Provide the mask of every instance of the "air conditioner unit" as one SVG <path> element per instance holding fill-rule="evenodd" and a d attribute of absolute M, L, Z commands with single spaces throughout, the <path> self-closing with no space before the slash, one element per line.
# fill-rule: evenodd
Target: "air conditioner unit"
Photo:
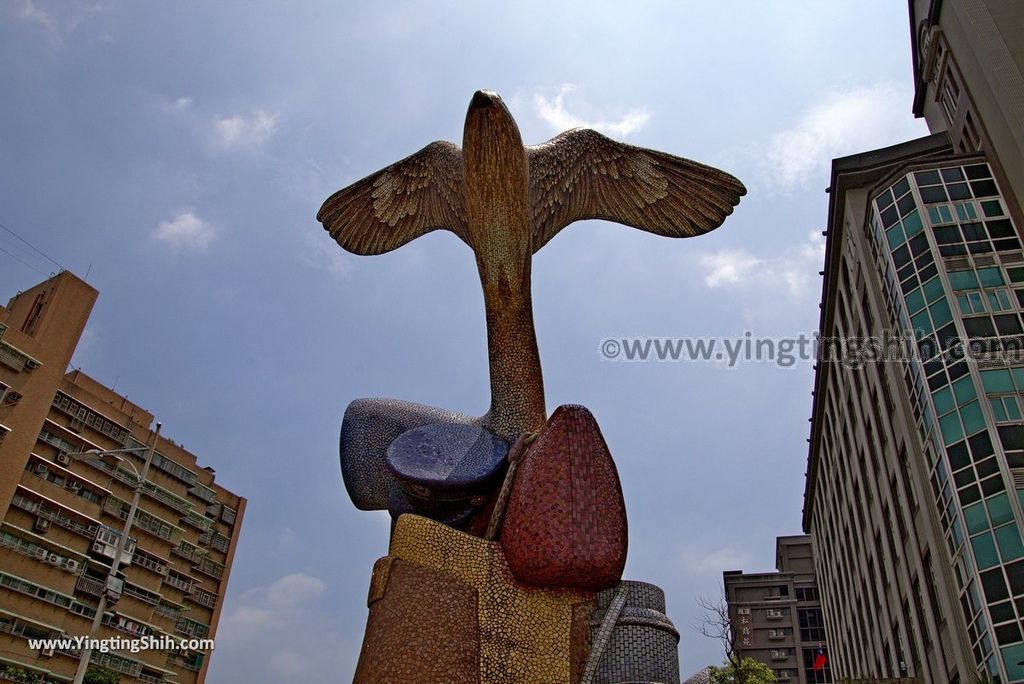
<path fill-rule="evenodd" d="M 48 556 L 47 561 L 48 563 L 54 565 L 60 565 L 61 561 L 61 557 L 56 553 L 52 553 Z"/>
<path fill-rule="evenodd" d="M 65 465 L 70 465 L 71 459 L 70 455 L 64 451 L 59 451 L 57 454 L 55 459 L 58 464 Z"/>
<path fill-rule="evenodd" d="M 69 572 L 75 574 L 78 572 L 80 566 L 79 561 L 68 559 L 64 562 L 63 567 Z"/>
<path fill-rule="evenodd" d="M 35 550 L 34 554 L 36 558 L 41 560 L 45 560 L 49 552 L 47 548 L 39 547 Z"/>
<path fill-rule="evenodd" d="M 37 463 L 34 468 L 35 474 L 43 476 L 49 471 L 45 463 Z"/>
<path fill-rule="evenodd" d="M 27 370 L 33 370 L 39 366 L 39 362 L 33 359 L 26 359 L 24 366 Z"/>
<path fill-rule="evenodd" d="M 4 397 L 5 403 L 11 404 L 15 404 L 19 402 L 23 397 L 23 395 L 15 391 L 11 390 L 6 393 Z"/>
<path fill-rule="evenodd" d="M 34 530 L 41 532 L 45 532 L 49 529 L 50 525 L 50 521 L 46 519 L 42 518 L 37 518 L 34 525 Z"/>
<path fill-rule="evenodd" d="M 76 493 L 80 491 L 82 487 L 81 483 L 77 481 L 69 481 L 66 486 L 67 489 L 71 491 Z"/>
<path fill-rule="evenodd" d="M 106 555 L 106 546 L 104 543 L 96 541 L 98 542 L 94 542 L 91 548 L 92 551 L 99 554 Z"/>

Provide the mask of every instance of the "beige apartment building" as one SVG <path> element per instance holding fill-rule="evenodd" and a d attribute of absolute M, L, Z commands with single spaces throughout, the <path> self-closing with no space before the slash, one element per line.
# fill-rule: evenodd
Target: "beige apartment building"
<path fill-rule="evenodd" d="M 751 658 L 772 667 L 778 682 L 797 684 L 828 683 L 833 681 L 812 552 L 812 541 L 810 535 L 778 536 L 776 546 L 776 572 L 760 573 L 745 573 L 741 571 L 726 571 L 722 574 L 734 641 L 735 655 L 740 658 Z"/>
<path fill-rule="evenodd" d="M 989 0 L 912 0 L 909 4 L 915 86 L 914 112 L 926 119 L 933 136 L 833 161 L 820 330 L 825 340 L 816 373 L 803 521 L 813 541 L 833 669 L 836 679 L 913 677 L 923 682 L 966 683 L 985 678 L 1003 684 L 1024 682 L 1024 322 L 1024 254 L 1020 238 L 1024 137 L 1024 3 Z"/>
<path fill-rule="evenodd" d="M 11 299 L 6 307 L 0 307 L 0 638 L 0 681 L 71 682 L 80 658 L 76 648 L 32 649 L 28 639 L 89 635 L 99 598 L 105 591 L 110 599 L 97 638 L 189 640 L 215 637 L 246 500 L 216 483 L 214 469 L 198 465 L 195 455 L 161 435 L 142 493 L 118 578 L 107 578 L 146 456 L 145 448 L 154 442 L 153 415 L 82 372 L 65 372 L 99 293 L 70 272 L 62 272 Z M 204 682 L 211 652 L 200 649 L 176 648 L 163 650 L 93 652 L 90 663 L 116 671 L 122 682 Z M 139 453 L 121 455 L 127 463 L 82 453 L 139 448 Z"/>

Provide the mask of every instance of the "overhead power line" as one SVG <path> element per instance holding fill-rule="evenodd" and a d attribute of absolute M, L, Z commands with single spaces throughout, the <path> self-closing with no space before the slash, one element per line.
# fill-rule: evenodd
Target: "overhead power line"
<path fill-rule="evenodd" d="M 30 269 L 41 274 L 45 274 L 45 272 L 38 268 L 33 266 L 14 254 L 1 247 L 0 248 L 0 253 L 6 254 L 8 256 L 12 259 L 20 263 Z"/>
<path fill-rule="evenodd" d="M 61 264 L 44 252 L 29 242 L 7 226 L 0 222 L 0 227 L 7 232 L 26 245 L 38 254 L 62 270 L 67 270 L 66 267 Z M 6 253 L 15 258 L 16 258 L 8 252 Z"/>

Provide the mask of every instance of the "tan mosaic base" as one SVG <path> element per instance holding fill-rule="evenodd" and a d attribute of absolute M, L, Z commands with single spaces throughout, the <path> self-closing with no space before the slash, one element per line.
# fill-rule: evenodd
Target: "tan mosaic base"
<path fill-rule="evenodd" d="M 479 680 L 479 643 L 477 631 L 477 592 L 470 586 L 434 569 L 390 557 L 379 559 L 374 568 L 368 601 L 370 608 L 365 637 L 354 679 L 355 684 L 476 684 Z"/>
<path fill-rule="evenodd" d="M 594 593 L 574 590 L 533 588 L 518 583 L 510 571 L 499 544 L 481 539 L 420 516 L 404 515 L 398 519 L 392 538 L 390 553 L 391 557 L 426 566 L 467 584 L 478 591 L 478 612 L 481 684 L 517 684 L 521 682 L 575 682 L 579 680 L 588 651 L 589 620 L 594 604 Z"/>

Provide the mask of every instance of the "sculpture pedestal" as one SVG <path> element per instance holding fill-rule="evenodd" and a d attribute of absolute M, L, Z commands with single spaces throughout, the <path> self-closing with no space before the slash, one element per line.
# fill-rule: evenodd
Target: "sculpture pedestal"
<path fill-rule="evenodd" d="M 617 684 L 628 682 L 679 684 L 677 633 L 664 613 L 664 593 L 652 584 L 628 581 L 600 594 L 570 589 L 533 587 L 518 582 L 510 571 L 500 545 L 418 516 L 402 515 L 396 524 L 389 554 L 375 564 L 368 600 L 370 613 L 355 679 L 356 684 L 518 684 L 523 682 Z M 619 592 L 625 598 L 614 622 L 602 620 Z M 591 664 L 591 647 L 603 643 L 598 660 Z M 600 636 L 604 628 L 610 638 Z"/>

